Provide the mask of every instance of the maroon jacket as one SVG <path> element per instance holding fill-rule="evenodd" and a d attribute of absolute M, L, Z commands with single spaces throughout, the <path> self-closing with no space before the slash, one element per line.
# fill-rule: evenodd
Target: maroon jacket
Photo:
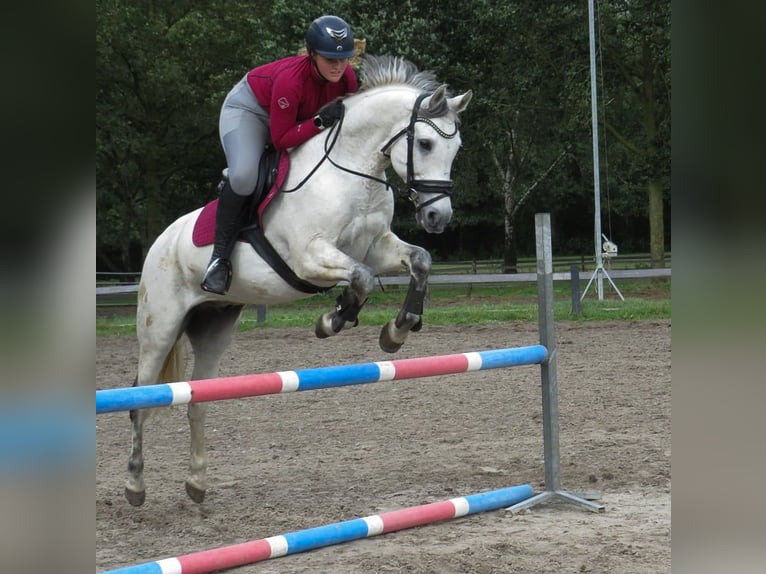
<path fill-rule="evenodd" d="M 313 117 L 320 108 L 329 101 L 357 90 L 357 77 L 351 66 L 347 67 L 341 80 L 336 83 L 327 82 L 318 73 L 308 55 L 284 58 L 253 69 L 247 75 L 247 81 L 260 105 L 270 116 L 271 141 L 278 150 L 297 146 L 318 133 L 319 129 L 313 124 Z"/>

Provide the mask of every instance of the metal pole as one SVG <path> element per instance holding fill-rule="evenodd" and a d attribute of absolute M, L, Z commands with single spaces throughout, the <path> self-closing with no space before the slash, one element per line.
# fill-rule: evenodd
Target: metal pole
<path fill-rule="evenodd" d="M 557 353 L 554 314 L 553 279 L 553 263 L 550 218 L 550 214 L 543 213 L 535 215 L 537 268 L 538 296 L 538 320 L 540 343 L 548 349 L 547 359 L 541 363 L 541 374 L 544 453 L 545 491 L 508 508 L 512 512 L 531 507 L 554 498 L 558 498 L 584 507 L 589 510 L 599 512 L 604 510 L 603 506 L 562 490 L 560 482 L 560 463 L 558 409 Z"/>
<path fill-rule="evenodd" d="M 601 244 L 601 227 L 600 182 L 599 145 L 598 126 L 597 84 L 596 75 L 595 40 L 595 21 L 594 0 L 589 0 L 589 28 L 590 50 L 590 69 L 592 116 L 592 145 L 594 169 L 594 227 L 596 267 L 592 276 L 581 296 L 581 301 L 585 296 L 592 282 L 596 278 L 597 293 L 599 301 L 603 300 L 603 279 L 605 275 L 623 302 L 624 298 L 603 267 Z"/>
<path fill-rule="evenodd" d="M 538 319 L 540 343 L 548 349 L 548 358 L 541 365 L 542 399 L 542 418 L 544 442 L 545 489 L 555 491 L 560 490 L 560 468 L 557 387 L 557 355 L 553 298 L 552 258 L 550 215 L 546 213 L 535 215 L 538 288 Z"/>
<path fill-rule="evenodd" d="M 590 54 L 590 72 L 592 115 L 592 137 L 594 180 L 594 225 L 597 290 L 599 301 L 603 300 L 603 286 L 601 244 L 601 217 L 600 194 L 600 175 L 599 152 L 597 93 L 595 45 L 595 27 L 594 0 L 588 1 L 589 22 Z"/>
<path fill-rule="evenodd" d="M 579 266 L 575 264 L 570 267 L 570 283 L 572 298 L 572 315 L 579 315 L 581 312 L 580 291 Z"/>

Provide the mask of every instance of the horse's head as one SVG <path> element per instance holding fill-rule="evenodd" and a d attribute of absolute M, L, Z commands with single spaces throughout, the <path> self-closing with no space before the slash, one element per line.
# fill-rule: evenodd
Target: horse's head
<path fill-rule="evenodd" d="M 466 108 L 472 97 L 472 91 L 453 97 L 448 97 L 446 85 L 441 85 L 433 93 L 423 92 L 416 98 L 407 127 L 397 133 L 384 148 L 390 155 L 392 167 L 406 183 L 406 192 L 415 205 L 417 223 L 428 233 L 442 233 L 451 218 L 452 212 L 450 195 L 452 190 L 451 167 L 462 142 L 458 128 L 458 115 Z"/>

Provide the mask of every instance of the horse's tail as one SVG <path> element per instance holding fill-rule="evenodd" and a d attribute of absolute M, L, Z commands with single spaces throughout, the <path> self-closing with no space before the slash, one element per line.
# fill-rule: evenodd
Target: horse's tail
<path fill-rule="evenodd" d="M 161 383 L 178 382 L 184 380 L 188 356 L 188 350 L 184 343 L 183 338 L 179 338 L 173 346 L 166 358 L 159 375 L 158 382 Z"/>

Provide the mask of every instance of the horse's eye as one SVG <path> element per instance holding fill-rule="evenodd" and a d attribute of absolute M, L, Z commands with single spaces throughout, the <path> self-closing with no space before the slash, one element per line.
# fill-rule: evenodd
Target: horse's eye
<path fill-rule="evenodd" d="M 419 143 L 420 148 L 425 151 L 431 151 L 432 147 L 432 143 L 431 140 L 427 139 L 420 139 L 418 143 Z"/>

